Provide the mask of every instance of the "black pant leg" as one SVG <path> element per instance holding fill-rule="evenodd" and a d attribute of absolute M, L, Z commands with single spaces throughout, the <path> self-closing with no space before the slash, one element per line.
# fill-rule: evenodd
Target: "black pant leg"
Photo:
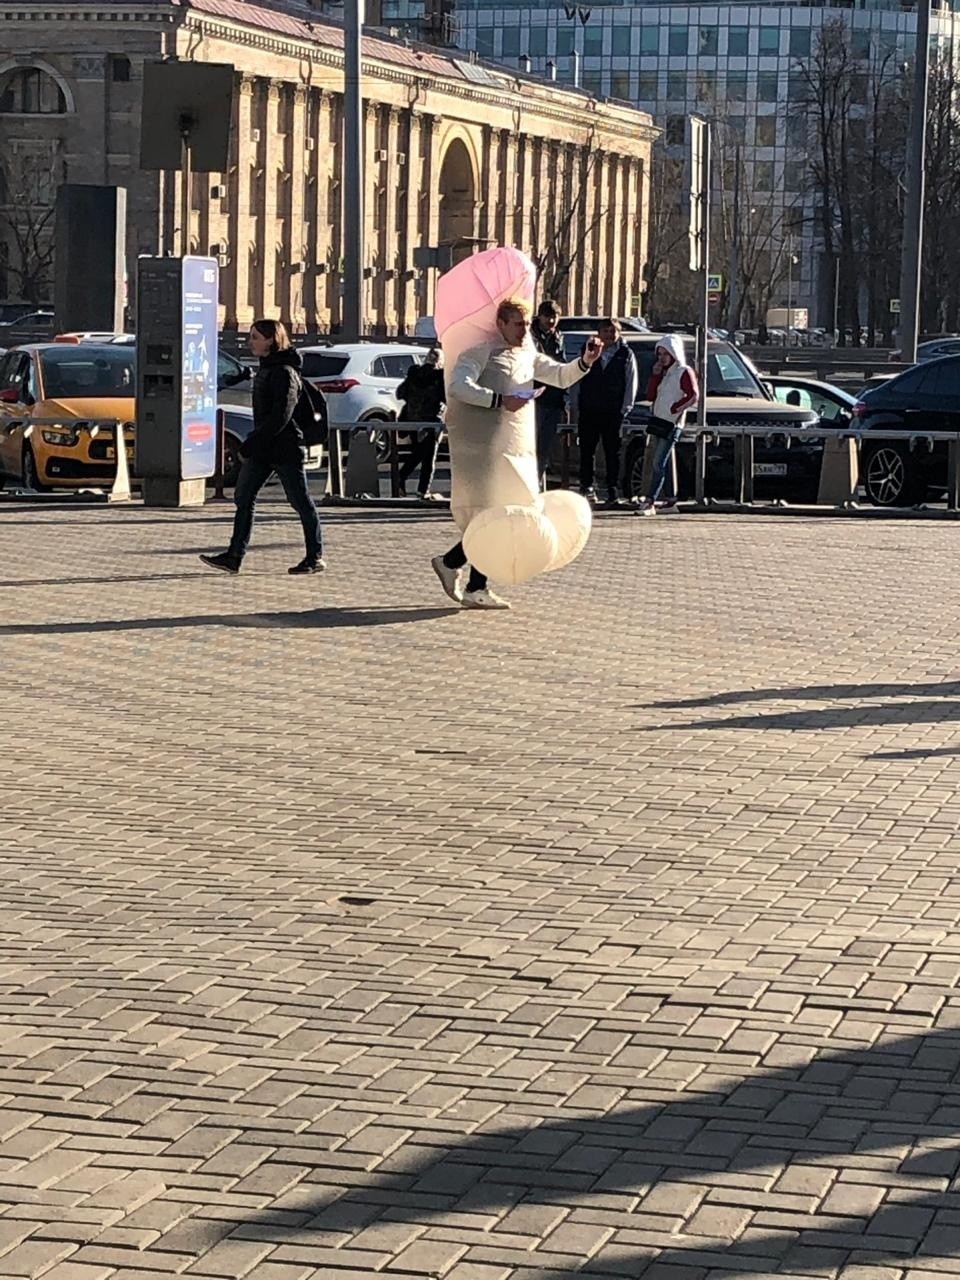
<path fill-rule="evenodd" d="M 621 441 L 621 416 L 619 414 L 605 420 L 602 430 L 602 444 L 604 452 L 606 475 L 606 488 L 612 496 L 619 487 L 620 473 Z"/>
<path fill-rule="evenodd" d="M 579 465 L 580 479 L 580 486 L 582 490 L 592 488 L 594 483 L 594 462 L 596 450 L 600 439 L 600 423 L 595 419 L 585 419 L 581 417 L 578 427 L 578 434 L 580 457 Z"/>

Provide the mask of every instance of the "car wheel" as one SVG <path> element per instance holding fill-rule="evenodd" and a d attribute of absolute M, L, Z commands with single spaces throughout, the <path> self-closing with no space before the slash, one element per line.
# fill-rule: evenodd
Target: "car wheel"
<path fill-rule="evenodd" d="M 371 425 L 370 429 L 375 431 L 374 442 L 378 462 L 389 462 L 391 446 L 391 433 L 377 429 Z M 373 414 L 362 420 L 366 424 L 372 424 L 391 421 L 391 419 L 381 414 Z"/>
<path fill-rule="evenodd" d="M 643 496 L 643 464 L 645 448 L 645 435 L 638 435 L 631 440 L 628 446 L 623 469 L 623 487 L 624 495 L 628 500 L 639 499 Z"/>
<path fill-rule="evenodd" d="M 49 492 L 49 486 L 43 484 L 40 480 L 35 458 L 32 448 L 28 446 L 24 450 L 22 460 L 22 478 L 24 487 L 34 492 Z"/>
<path fill-rule="evenodd" d="M 907 446 L 885 442 L 865 449 L 861 461 L 862 482 L 867 499 L 872 505 L 884 507 L 902 507 L 913 506 L 922 499 L 924 485 Z"/>
<path fill-rule="evenodd" d="M 232 488 L 236 486 L 242 461 L 239 453 L 240 441 L 231 433 L 227 432 L 224 437 L 223 456 L 223 486 Z"/>

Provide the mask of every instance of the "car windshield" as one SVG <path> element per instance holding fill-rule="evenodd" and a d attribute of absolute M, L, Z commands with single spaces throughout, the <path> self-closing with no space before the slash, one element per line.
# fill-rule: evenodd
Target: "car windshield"
<path fill-rule="evenodd" d="M 69 345 L 41 351 L 40 358 L 44 393 L 47 398 L 91 397 L 104 398 L 132 397 L 136 394 L 135 353 L 132 349 L 116 346 L 93 347 Z"/>

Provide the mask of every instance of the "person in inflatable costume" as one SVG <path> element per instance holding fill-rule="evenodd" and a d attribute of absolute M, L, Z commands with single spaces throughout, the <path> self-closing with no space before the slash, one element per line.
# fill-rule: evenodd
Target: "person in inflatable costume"
<path fill-rule="evenodd" d="M 581 357 L 563 365 L 539 353 L 528 336 L 530 309 L 526 301 L 510 297 L 499 304 L 496 313 L 497 340 L 462 351 L 447 378 L 447 422 L 452 471 L 451 508 L 454 519 L 466 538 L 431 562 L 447 596 L 467 609 L 506 609 L 510 604 L 488 588 L 481 552 L 497 539 L 496 563 L 502 562 L 504 539 L 510 539 L 509 581 L 518 582 L 573 558 L 558 551 L 556 534 L 543 506 L 553 495 L 539 495 L 533 381 L 566 389 L 583 377 L 601 353 L 599 339 L 591 339 Z M 464 591 L 462 582 L 472 536 L 477 548 Z M 587 524 L 573 555 L 586 540 Z M 575 495 L 562 493 L 556 500 L 573 499 Z"/>

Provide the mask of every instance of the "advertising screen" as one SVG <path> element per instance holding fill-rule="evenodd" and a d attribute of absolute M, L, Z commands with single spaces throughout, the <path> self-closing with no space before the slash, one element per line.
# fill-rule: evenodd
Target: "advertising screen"
<path fill-rule="evenodd" d="M 181 438 L 181 475 L 183 479 L 207 478 L 214 474 L 216 461 L 217 367 L 218 345 L 218 263 L 212 258 L 185 257 L 182 264 L 183 367 L 182 371 Z"/>

